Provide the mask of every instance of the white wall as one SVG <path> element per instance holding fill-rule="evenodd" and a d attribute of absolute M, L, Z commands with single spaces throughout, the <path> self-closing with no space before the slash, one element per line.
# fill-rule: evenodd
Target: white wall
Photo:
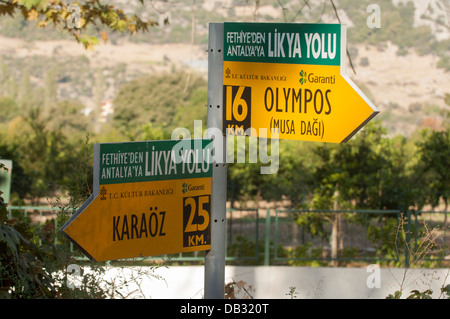
<path fill-rule="evenodd" d="M 433 289 L 433 298 L 439 298 L 440 288 L 450 283 L 450 269 L 410 269 L 405 273 L 405 269 L 389 269 L 385 268 L 369 270 L 365 268 L 334 268 L 316 267 L 268 266 L 246 267 L 226 266 L 226 283 L 233 281 L 237 282 L 241 281 L 245 283 L 245 287 L 255 299 L 289 299 L 290 287 L 295 287 L 295 298 L 300 299 L 306 298 L 311 299 L 365 299 L 369 298 L 382 299 L 398 290 L 403 279 L 404 283 L 403 297 L 408 296 L 412 290 L 417 289 L 421 291 L 428 289 Z M 204 281 L 204 266 L 181 266 L 177 267 L 159 267 L 152 274 L 159 276 L 164 279 L 152 277 L 139 279 L 139 287 L 135 285 L 129 285 L 126 289 L 122 290 L 123 294 L 134 291 L 129 298 L 142 296 L 146 298 L 163 299 L 179 298 L 184 299 L 195 299 L 203 297 Z M 113 267 L 107 274 L 119 282 L 122 276 L 128 276 L 132 273 L 137 274 L 137 268 L 125 268 L 121 270 Z M 369 288 L 375 286 L 379 278 L 379 288 Z"/>

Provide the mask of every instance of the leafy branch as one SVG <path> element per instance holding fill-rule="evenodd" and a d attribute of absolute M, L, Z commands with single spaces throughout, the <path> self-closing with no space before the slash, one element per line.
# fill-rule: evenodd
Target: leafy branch
<path fill-rule="evenodd" d="M 0 16 L 8 15 L 12 17 L 21 14 L 25 20 L 36 21 L 38 28 L 44 28 L 48 26 L 52 26 L 69 33 L 80 43 L 82 43 L 86 49 L 92 49 L 94 45 L 99 43 L 98 36 L 92 36 L 82 33 L 90 25 L 95 26 L 97 29 L 101 27 L 108 29 L 114 32 L 129 32 L 131 35 L 138 32 L 148 32 L 150 27 L 158 26 L 157 22 L 153 20 L 143 20 L 135 14 L 126 14 L 123 10 L 112 5 L 102 3 L 100 0 L 88 0 L 69 3 L 63 0 L 0 0 Z M 107 38 L 106 30 L 102 31 L 101 36 L 106 42 Z M 139 0 L 141 4 L 144 4 L 144 0 Z"/>

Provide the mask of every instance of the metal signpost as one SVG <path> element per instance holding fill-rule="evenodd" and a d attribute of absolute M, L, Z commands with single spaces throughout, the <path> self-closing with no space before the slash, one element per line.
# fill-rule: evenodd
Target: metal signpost
<path fill-rule="evenodd" d="M 221 152 L 224 157 L 217 157 L 213 167 L 212 216 L 212 233 L 211 248 L 207 253 L 205 260 L 205 299 L 224 298 L 226 241 L 226 160 L 226 135 L 240 135 L 338 143 L 346 142 L 379 112 L 373 104 L 358 88 L 346 74 L 345 66 L 346 50 L 346 26 L 338 24 L 236 23 L 210 23 L 209 28 L 208 69 L 208 129 L 217 129 L 223 132 L 223 136 L 215 136 L 215 152 Z"/>
<path fill-rule="evenodd" d="M 225 287 L 225 267 L 226 245 L 226 201 L 227 179 L 226 154 L 226 140 L 222 133 L 223 129 L 222 125 L 223 107 L 222 89 L 223 59 L 223 24 L 217 23 L 210 23 L 209 28 L 208 69 L 208 78 L 207 125 L 209 134 L 216 134 L 208 137 L 214 137 L 214 154 L 212 196 L 212 222 L 211 231 L 212 237 L 211 244 L 211 248 L 207 253 L 205 257 L 205 278 L 204 287 L 206 299 L 223 299 Z"/>
<path fill-rule="evenodd" d="M 181 141 L 172 140 L 139 142 L 94 144 L 94 193 L 70 219 L 62 226 L 61 231 L 73 241 L 87 256 L 96 261 L 101 261 L 205 250 L 211 248 L 211 195 L 212 179 L 211 158 L 212 140 L 194 140 Z"/>

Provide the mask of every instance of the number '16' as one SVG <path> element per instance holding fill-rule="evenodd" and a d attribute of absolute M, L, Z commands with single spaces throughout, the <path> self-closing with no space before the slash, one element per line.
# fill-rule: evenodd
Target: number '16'
<path fill-rule="evenodd" d="M 243 86 L 239 86 L 236 96 L 233 97 L 232 90 L 233 86 L 226 86 L 226 121 L 232 121 L 234 115 L 235 120 L 239 122 L 244 120 L 247 116 L 248 110 L 248 105 L 246 101 L 242 97 L 245 87 Z M 238 107 L 241 106 L 241 108 Z"/>

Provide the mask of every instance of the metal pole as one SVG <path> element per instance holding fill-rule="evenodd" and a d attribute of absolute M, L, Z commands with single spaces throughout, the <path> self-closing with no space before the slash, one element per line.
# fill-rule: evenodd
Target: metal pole
<path fill-rule="evenodd" d="M 223 23 L 211 23 L 209 27 L 208 72 L 207 132 L 209 137 L 214 139 L 214 154 L 213 171 L 212 194 L 211 231 L 211 249 L 205 253 L 205 280 L 204 285 L 205 295 L 205 299 L 223 299 L 225 291 L 225 266 L 226 244 L 226 202 L 227 180 L 226 153 L 226 136 L 222 135 L 223 121 L 223 33 Z"/>

